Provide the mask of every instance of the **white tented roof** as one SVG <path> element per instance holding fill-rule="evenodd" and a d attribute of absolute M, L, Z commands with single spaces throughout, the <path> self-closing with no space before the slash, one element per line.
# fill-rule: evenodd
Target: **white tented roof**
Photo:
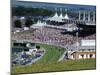
<path fill-rule="evenodd" d="M 56 21 L 61 22 L 63 22 L 62 19 L 65 19 L 57 15 L 57 14 L 56 12 L 54 16 L 47 19 L 46 20 Z"/>
<path fill-rule="evenodd" d="M 62 18 L 56 17 L 50 17 L 52 18 L 48 18 L 47 20 L 60 22 L 64 22 L 62 20 Z"/>
<path fill-rule="evenodd" d="M 81 46 L 95 46 L 95 40 L 81 40 Z"/>
<path fill-rule="evenodd" d="M 47 19 L 46 20 L 56 21 L 59 22 L 63 22 L 62 18 L 63 19 L 69 19 L 67 13 L 66 14 L 63 18 L 62 12 L 59 17 L 56 12 L 54 16 Z"/>
<path fill-rule="evenodd" d="M 57 11 L 53 17 L 58 17 L 57 13 Z"/>
<path fill-rule="evenodd" d="M 63 14 L 62 16 L 62 12 L 59 17 L 59 18 L 64 19 Z"/>
<path fill-rule="evenodd" d="M 39 21 L 37 23 L 32 25 L 31 28 L 38 28 L 42 27 L 46 25 L 46 23 L 41 23 L 43 22 Z"/>
<path fill-rule="evenodd" d="M 67 12 L 64 18 L 67 19 L 69 19 L 68 14 L 67 16 Z"/>
<path fill-rule="evenodd" d="M 69 18 L 68 14 L 66 13 L 64 17 L 65 19 L 69 19 Z M 67 12 L 67 8 L 66 11 Z"/>

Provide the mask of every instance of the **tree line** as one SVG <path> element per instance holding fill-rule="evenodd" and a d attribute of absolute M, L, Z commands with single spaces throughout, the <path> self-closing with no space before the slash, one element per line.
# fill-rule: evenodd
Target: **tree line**
<path fill-rule="evenodd" d="M 38 21 L 33 21 L 33 20 L 29 18 L 25 20 L 24 21 L 24 25 L 25 27 L 29 27 L 33 24 L 34 24 Z M 19 19 L 18 19 L 14 21 L 14 27 L 18 28 L 22 28 L 23 22 Z"/>
<path fill-rule="evenodd" d="M 54 12 L 50 10 L 41 8 L 37 8 L 27 7 L 19 6 L 17 7 L 12 7 L 12 16 L 51 16 Z"/>

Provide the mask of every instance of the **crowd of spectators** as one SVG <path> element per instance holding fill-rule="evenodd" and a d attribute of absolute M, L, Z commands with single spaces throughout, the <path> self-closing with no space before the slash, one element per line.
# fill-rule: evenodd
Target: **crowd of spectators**
<path fill-rule="evenodd" d="M 23 30 L 23 32 L 19 32 L 15 34 L 13 32 L 12 35 L 12 39 L 23 40 L 27 40 L 36 41 L 40 42 L 53 44 L 57 45 L 64 46 L 72 45 L 77 42 L 77 37 L 70 34 L 64 34 L 60 33 L 65 31 L 63 30 L 52 28 L 42 27 L 44 28 L 37 29 L 32 31 L 31 29 L 31 32 L 27 33 L 26 34 Z M 94 34 L 87 36 L 83 37 L 79 36 L 81 37 L 78 37 L 79 42 L 81 40 L 94 40 L 96 38 L 96 34 Z"/>

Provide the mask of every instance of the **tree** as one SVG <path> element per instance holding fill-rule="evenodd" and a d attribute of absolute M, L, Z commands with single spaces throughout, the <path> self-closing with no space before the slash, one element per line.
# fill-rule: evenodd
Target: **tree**
<path fill-rule="evenodd" d="M 37 49 L 40 49 L 40 46 L 36 46 Z"/>
<path fill-rule="evenodd" d="M 14 21 L 15 27 L 19 28 L 23 27 L 20 25 L 22 25 L 20 20 L 16 20 Z"/>
<path fill-rule="evenodd" d="M 26 19 L 25 25 L 26 27 L 30 27 L 33 23 L 34 22 L 30 19 Z"/>

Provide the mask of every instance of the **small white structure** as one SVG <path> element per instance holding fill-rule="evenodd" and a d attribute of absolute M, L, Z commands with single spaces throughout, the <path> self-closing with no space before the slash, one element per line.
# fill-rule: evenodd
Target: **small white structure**
<path fill-rule="evenodd" d="M 29 49 L 29 52 L 35 56 L 35 55 L 37 51 L 37 49 L 35 48 L 31 48 L 33 49 Z"/>
<path fill-rule="evenodd" d="M 30 43 L 28 43 L 27 42 L 26 47 L 30 47 Z"/>
<path fill-rule="evenodd" d="M 14 33 L 21 32 L 23 30 L 20 28 L 14 28 L 13 31 Z"/>
<path fill-rule="evenodd" d="M 29 30 L 29 27 L 24 27 L 24 30 Z"/>
<path fill-rule="evenodd" d="M 25 18 L 23 15 L 21 18 L 20 16 L 20 20 L 24 20 Z"/>
<path fill-rule="evenodd" d="M 37 51 L 37 49 L 36 48 L 33 48 L 29 49 L 29 51 L 24 52 L 28 55 L 33 55 L 31 54 L 35 55 Z"/>
<path fill-rule="evenodd" d="M 37 48 L 33 48 L 28 50 L 30 51 L 28 52 L 36 52 L 37 50 Z"/>
<path fill-rule="evenodd" d="M 15 32 L 20 32 L 20 30 L 16 30 Z"/>

